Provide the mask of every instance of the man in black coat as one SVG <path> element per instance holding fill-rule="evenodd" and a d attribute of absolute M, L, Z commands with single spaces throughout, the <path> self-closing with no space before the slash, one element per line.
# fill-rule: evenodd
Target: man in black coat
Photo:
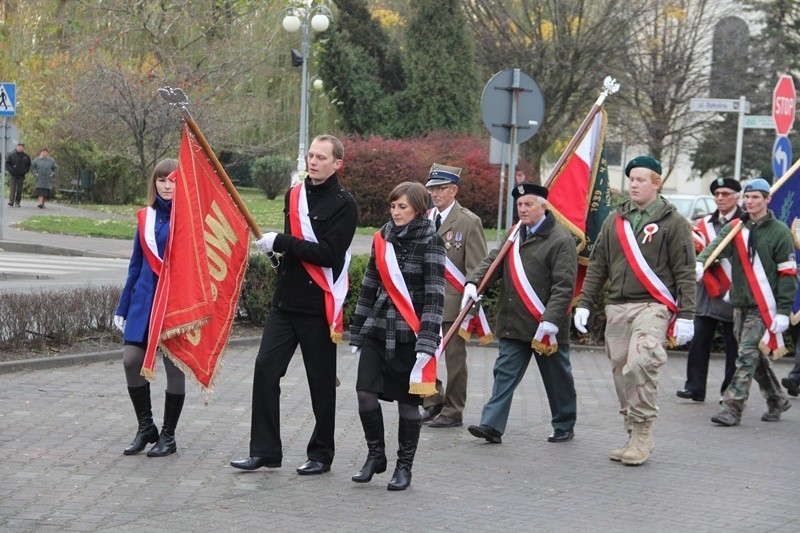
<path fill-rule="evenodd" d="M 282 447 L 280 436 L 280 382 L 298 345 L 302 352 L 316 424 L 307 447 L 308 461 L 296 470 L 300 475 L 314 475 L 329 471 L 333 459 L 336 394 L 336 347 L 341 329 L 341 308 L 347 288 L 346 278 L 350 255 L 349 249 L 357 224 L 357 209 L 354 198 L 339 183 L 336 172 L 342 166 L 343 148 L 339 139 L 323 134 L 312 141 L 307 154 L 308 178 L 288 191 L 285 201 L 285 233 L 269 232 L 256 243 L 267 254 L 282 253 L 271 309 L 265 325 L 254 373 L 250 449 L 250 457 L 230 463 L 233 467 L 245 470 L 281 467 Z"/>
<path fill-rule="evenodd" d="M 25 175 L 29 172 L 31 165 L 31 158 L 25 151 L 25 145 L 19 142 L 15 151 L 8 155 L 6 162 L 6 168 L 11 177 L 9 185 L 10 191 L 8 205 L 20 207 L 23 186 Z"/>
<path fill-rule="evenodd" d="M 725 373 L 720 389 L 721 396 L 733 378 L 738 350 L 738 344 L 734 335 L 733 324 L 733 307 L 724 298 L 731 283 L 729 263 L 725 259 L 720 265 L 707 270 L 702 281 L 698 283 L 694 323 L 695 334 L 689 348 L 687 362 L 687 377 L 684 388 L 676 392 L 678 397 L 699 402 L 705 401 L 708 369 L 713 338 L 718 326 L 722 328 L 726 356 Z M 710 243 L 728 222 L 738 218 L 743 212 L 738 203 L 741 186 L 740 182 L 731 178 L 718 178 L 713 181 L 710 187 L 718 208 L 714 213 L 696 221 L 694 228 L 695 246 L 697 253 Z"/>

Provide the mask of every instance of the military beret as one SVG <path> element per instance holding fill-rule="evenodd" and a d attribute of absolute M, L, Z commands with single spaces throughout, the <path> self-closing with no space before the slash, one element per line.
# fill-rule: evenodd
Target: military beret
<path fill-rule="evenodd" d="M 720 178 L 716 179 L 711 183 L 710 187 L 710 191 L 713 193 L 718 188 L 722 187 L 730 189 L 736 192 L 740 192 L 742 188 L 740 182 L 732 178 L 725 177 L 727 178 Z"/>
<path fill-rule="evenodd" d="M 523 183 L 516 186 L 512 189 L 512 196 L 516 199 L 525 195 L 535 195 L 547 199 L 549 190 L 545 187 L 537 184 L 529 183 Z"/>
<path fill-rule="evenodd" d="M 656 173 L 660 176 L 662 173 L 662 169 L 660 161 L 650 156 L 639 156 L 630 160 L 626 166 L 625 170 L 625 174 L 628 178 L 630 176 L 630 172 L 633 168 L 640 167 L 648 168 Z"/>
<path fill-rule="evenodd" d="M 770 188 L 770 184 L 766 180 L 761 178 L 759 178 L 749 181 L 748 181 L 744 188 L 744 193 L 748 192 L 759 191 L 769 194 L 771 193 Z"/>
<path fill-rule="evenodd" d="M 429 171 L 429 179 L 425 186 L 427 187 L 452 184 L 459 185 L 462 168 L 438 164 L 434 162 Z"/>

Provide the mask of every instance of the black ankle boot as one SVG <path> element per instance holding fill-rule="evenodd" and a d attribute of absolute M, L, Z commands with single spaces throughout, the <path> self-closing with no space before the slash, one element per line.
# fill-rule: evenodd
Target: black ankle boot
<path fill-rule="evenodd" d="M 138 427 L 137 432 L 131 444 L 122 452 L 126 455 L 134 455 L 143 451 L 147 444 L 156 442 L 158 439 L 158 429 L 153 422 L 151 406 L 150 391 L 149 383 L 139 387 L 128 387 L 128 391 L 138 420 Z"/>
<path fill-rule="evenodd" d="M 419 439 L 421 425 L 419 419 L 413 419 L 399 418 L 398 437 L 399 448 L 398 449 L 398 458 L 393 476 L 386 489 L 393 491 L 399 491 L 404 490 L 410 485 L 411 477 L 411 471 Z"/>
<path fill-rule="evenodd" d="M 147 452 L 147 457 L 163 457 L 176 452 L 177 450 L 175 438 L 175 431 L 183 406 L 185 395 L 173 394 L 166 391 L 165 398 L 164 421 L 161 433 L 156 444 Z"/>
<path fill-rule="evenodd" d="M 352 477 L 352 481 L 359 483 L 365 483 L 370 481 L 375 473 L 382 473 L 386 471 L 387 465 L 387 459 L 385 453 L 384 426 L 381 407 L 379 406 L 376 410 L 365 412 L 358 411 L 363 426 L 368 449 L 368 456 L 360 471 Z"/>

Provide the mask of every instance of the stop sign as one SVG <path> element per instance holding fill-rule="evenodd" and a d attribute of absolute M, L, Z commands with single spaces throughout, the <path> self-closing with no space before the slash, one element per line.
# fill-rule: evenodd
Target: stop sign
<path fill-rule="evenodd" d="M 793 79 L 790 75 L 783 75 L 778 81 L 773 92 L 773 110 L 772 114 L 774 119 L 778 135 L 787 135 L 791 129 L 795 118 L 796 92 Z"/>

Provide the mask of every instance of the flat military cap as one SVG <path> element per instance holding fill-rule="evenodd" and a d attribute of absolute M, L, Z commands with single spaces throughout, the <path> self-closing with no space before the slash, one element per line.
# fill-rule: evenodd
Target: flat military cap
<path fill-rule="evenodd" d="M 523 183 L 515 186 L 512 190 L 512 196 L 516 199 L 525 195 L 535 195 L 547 199 L 549 190 L 543 186 L 531 183 Z"/>
<path fill-rule="evenodd" d="M 713 194 L 716 189 L 721 187 L 730 189 L 736 192 L 741 192 L 742 187 L 740 182 L 732 178 L 725 177 L 716 179 L 710 184 L 710 190 Z"/>
<path fill-rule="evenodd" d="M 459 185 L 462 168 L 438 164 L 434 162 L 429 171 L 429 179 L 425 186 L 427 187 L 452 184 Z"/>
<path fill-rule="evenodd" d="M 660 176 L 662 173 L 662 169 L 660 161 L 650 156 L 645 155 L 636 157 L 630 160 L 626 166 L 625 170 L 625 174 L 628 178 L 630 176 L 630 172 L 633 168 L 640 167 L 648 168 L 656 173 Z"/>
<path fill-rule="evenodd" d="M 744 191 L 745 193 L 749 192 L 758 191 L 764 192 L 770 195 L 770 185 L 765 179 L 760 178 L 749 181 L 745 186 Z"/>

